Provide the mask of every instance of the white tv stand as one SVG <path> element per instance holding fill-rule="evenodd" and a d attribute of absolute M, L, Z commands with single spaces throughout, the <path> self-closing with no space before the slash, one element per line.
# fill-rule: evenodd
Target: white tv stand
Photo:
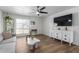
<path fill-rule="evenodd" d="M 55 39 L 61 40 L 61 45 L 63 41 L 70 43 L 69 44 L 70 47 L 73 42 L 73 31 L 70 31 L 66 30 L 68 31 L 64 30 L 52 30 L 51 36 Z"/>

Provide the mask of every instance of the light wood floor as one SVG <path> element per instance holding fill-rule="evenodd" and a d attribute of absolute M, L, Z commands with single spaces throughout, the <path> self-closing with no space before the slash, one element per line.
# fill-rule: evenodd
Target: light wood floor
<path fill-rule="evenodd" d="M 63 42 L 62 46 L 61 43 L 61 42 L 57 40 L 52 40 L 54 39 L 47 37 L 49 36 L 41 35 L 37 35 L 39 36 L 34 36 L 37 38 L 41 40 L 40 45 L 40 46 L 37 50 L 36 48 L 34 52 L 37 53 L 78 53 L 79 51 L 79 47 L 74 45 L 70 46 L 69 47 L 68 43 Z M 24 37 L 21 37 L 17 38 L 16 52 L 19 53 L 24 53 L 31 52 L 28 47 L 26 42 L 26 38 Z"/>

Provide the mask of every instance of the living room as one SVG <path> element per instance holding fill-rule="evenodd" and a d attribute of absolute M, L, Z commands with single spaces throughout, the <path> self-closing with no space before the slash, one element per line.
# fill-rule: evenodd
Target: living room
<path fill-rule="evenodd" d="M 1 38 L 0 39 L 1 43 L 0 48 L 0 52 L 5 53 L 25 53 L 29 52 L 42 53 L 67 53 L 65 52 L 70 53 L 79 52 L 79 39 L 78 41 L 79 37 L 79 32 L 78 34 L 79 30 L 78 31 L 79 27 L 79 21 L 78 17 L 79 11 L 78 12 L 79 8 L 78 6 L 0 6 L 0 29 L 1 27 L 0 31 L 1 35 L 0 36 Z M 62 23 L 59 21 L 55 21 L 56 18 L 56 20 L 62 18 L 62 17 L 69 21 L 69 23 L 68 23 L 64 21 L 66 23 L 62 24 L 63 25 L 59 24 L 59 22 Z M 33 38 L 38 41 L 31 41 L 31 43 L 27 43 L 28 39 L 29 40 L 28 38 L 32 39 Z M 66 35 L 67 37 L 64 36 Z M 61 22 L 63 23 L 63 21 Z M 67 18 L 69 19 L 66 19 Z"/>

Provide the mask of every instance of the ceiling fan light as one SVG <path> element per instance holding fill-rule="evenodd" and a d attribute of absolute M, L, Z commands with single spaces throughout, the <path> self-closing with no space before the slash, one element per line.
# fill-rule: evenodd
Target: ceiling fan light
<path fill-rule="evenodd" d="M 39 12 L 36 12 L 36 14 L 39 14 Z"/>

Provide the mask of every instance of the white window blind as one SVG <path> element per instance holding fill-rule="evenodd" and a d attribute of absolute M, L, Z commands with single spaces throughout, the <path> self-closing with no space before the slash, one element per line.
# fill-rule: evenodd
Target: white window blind
<path fill-rule="evenodd" d="M 30 21 L 25 19 L 16 19 L 16 34 L 28 34 L 29 32 Z"/>

